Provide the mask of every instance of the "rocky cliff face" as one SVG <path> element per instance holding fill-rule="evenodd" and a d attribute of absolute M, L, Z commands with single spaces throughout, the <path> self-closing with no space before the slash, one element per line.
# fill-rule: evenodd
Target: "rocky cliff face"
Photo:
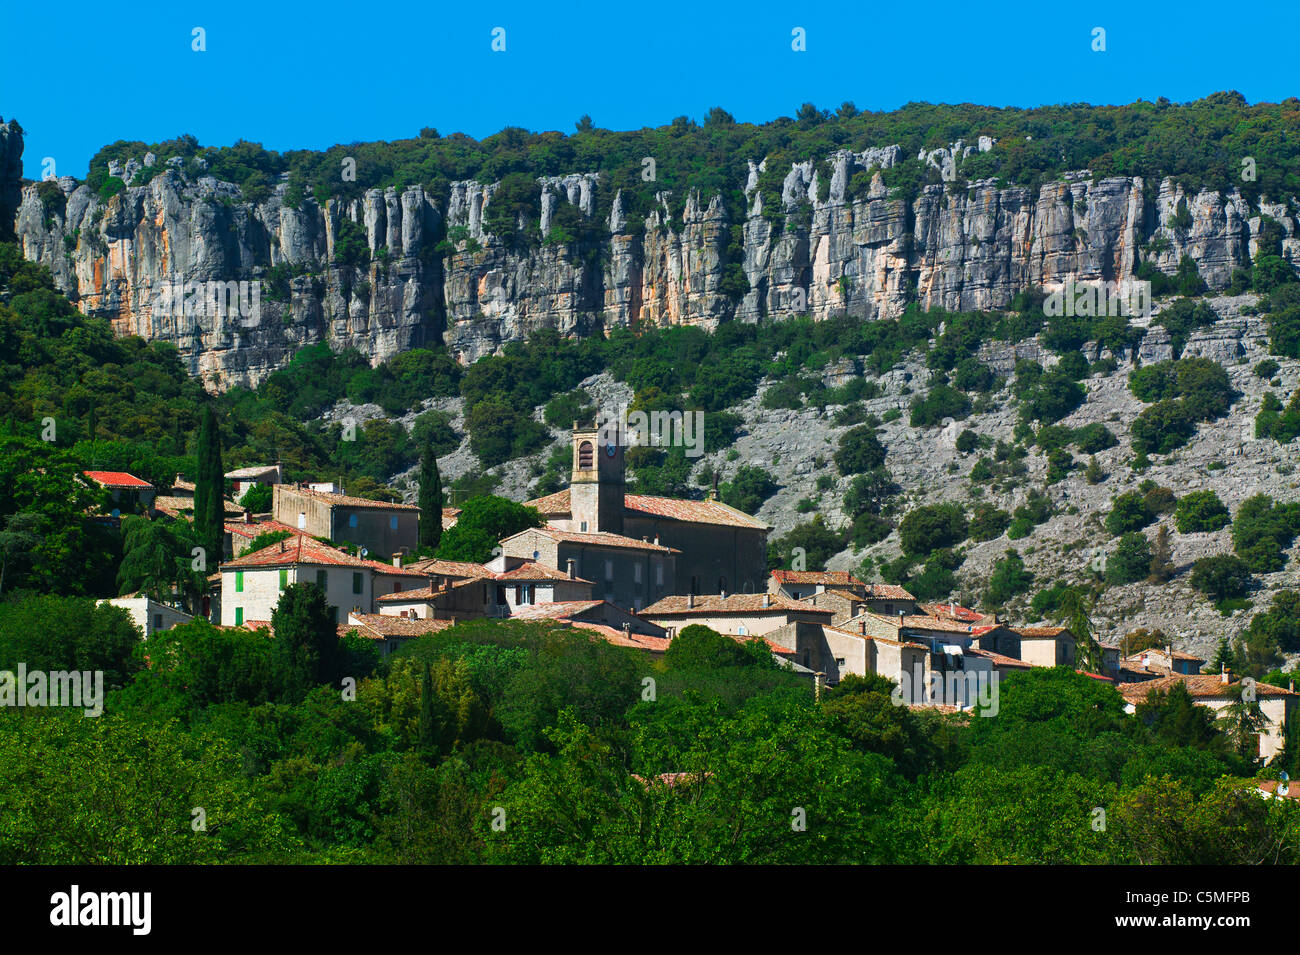
<path fill-rule="evenodd" d="M 952 309 L 996 309 L 1030 286 L 1057 287 L 1067 281 L 1131 279 L 1142 257 L 1170 274 L 1187 254 L 1213 289 L 1227 285 L 1233 269 L 1250 263 L 1263 214 L 1279 221 L 1288 258 L 1300 262 L 1300 232 L 1285 205 L 1265 202 L 1253 210 L 1237 192 L 1188 194 L 1168 179 L 1151 193 L 1140 178 L 1090 179 L 1085 171 L 1033 190 L 989 182 L 927 187 L 911 202 L 891 196 L 877 171 L 866 189 L 851 189 L 854 173 L 888 168 L 901 158 L 899 146 L 829 156 L 830 182 L 824 187 L 814 162 L 795 164 L 784 179 L 779 217 L 765 215 L 758 183 L 765 164 L 752 165 L 744 187 L 747 209 L 728 209 L 720 196 L 690 195 L 676 218 L 665 195 L 644 222 L 630 223 L 616 194 L 596 241 L 544 242 L 557 208 L 568 202 L 585 218 L 595 217 L 601 183 L 596 173 L 539 178 L 540 229 L 521 237 L 496 237 L 483 228 L 495 184 L 455 181 L 446 195 L 428 195 L 421 188 L 370 190 L 361 200 L 288 205 L 283 181 L 264 202 L 244 202 L 237 187 L 206 176 L 188 180 L 174 158 L 144 186 L 129 187 L 106 202 L 69 177 L 57 181 L 62 200 L 33 183 L 20 184 L 14 167 L 22 136 L 0 125 L 0 209 L 29 258 L 49 266 L 60 286 L 88 313 L 108 317 L 118 331 L 174 342 L 194 372 L 216 387 L 259 382 L 306 343 L 353 345 L 377 362 L 409 348 L 441 342 L 466 363 L 542 327 L 582 336 L 617 327 L 750 321 L 807 313 L 819 318 L 843 312 L 867 319 L 900 314 L 909 301 Z M 235 282 L 260 288 L 260 306 L 233 319 L 214 308 L 168 308 L 170 289 Z M 750 290 L 741 294 L 725 283 L 730 227 L 743 225 L 743 270 Z M 371 262 L 358 268 L 340 265 L 340 237 L 356 228 L 364 237 Z M 942 171 L 952 169 L 958 155 L 994 147 L 983 139 L 976 147 L 959 144 L 919 156 Z M 114 172 L 126 179 L 161 160 L 151 155 Z"/>

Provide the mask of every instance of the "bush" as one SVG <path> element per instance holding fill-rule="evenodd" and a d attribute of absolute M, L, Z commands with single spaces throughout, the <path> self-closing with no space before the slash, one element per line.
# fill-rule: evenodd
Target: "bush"
<path fill-rule="evenodd" d="M 1152 555 L 1149 542 L 1145 535 L 1139 532 L 1132 532 L 1122 535 L 1116 548 L 1108 557 L 1105 568 L 1105 578 L 1108 583 L 1120 585 L 1136 582 L 1144 579 L 1149 575 L 1152 559 Z"/>
<path fill-rule="evenodd" d="M 845 476 L 859 475 L 874 470 L 884 464 L 886 456 L 885 449 L 879 440 L 873 427 L 866 425 L 851 428 L 841 436 L 833 460 L 841 474 Z"/>
<path fill-rule="evenodd" d="M 1119 536 L 1128 532 L 1141 530 L 1155 521 L 1155 516 L 1151 511 L 1144 496 L 1137 492 L 1127 492 L 1114 499 L 1105 521 L 1106 527 L 1112 536 Z"/>
<path fill-rule="evenodd" d="M 1014 550 L 1008 549 L 1005 557 L 995 563 L 984 598 L 987 605 L 1000 607 L 1015 596 L 1028 592 L 1034 580 L 1034 575 L 1026 571 L 1021 556 Z"/>
<path fill-rule="evenodd" d="M 941 424 L 945 419 L 962 420 L 970 414 L 971 402 L 964 393 L 944 384 L 934 385 L 924 398 L 918 397 L 913 399 L 910 418 L 911 427 L 926 428 Z"/>
<path fill-rule="evenodd" d="M 1216 603 L 1227 599 L 1245 596 L 1249 589 L 1252 577 L 1250 568 L 1244 560 L 1232 555 L 1221 555 L 1197 559 L 1193 565 L 1190 581 L 1193 587 L 1204 594 Z"/>
<path fill-rule="evenodd" d="M 1258 377 L 1265 380 L 1272 379 L 1280 369 L 1280 365 L 1275 361 L 1271 359 L 1263 359 L 1254 366 L 1253 373 Z"/>
<path fill-rule="evenodd" d="M 1064 418 L 1082 404 L 1086 395 L 1084 387 L 1059 369 L 1043 372 L 1038 364 L 1027 362 L 1017 362 L 1017 380 L 1013 389 L 1020 403 L 1020 418 L 1024 423 L 1037 420 L 1044 424 L 1052 424 Z"/>
<path fill-rule="evenodd" d="M 1087 455 L 1093 455 L 1117 445 L 1119 440 L 1104 424 L 1094 423 L 1077 429 L 1074 433 L 1074 440 L 1080 452 Z"/>
<path fill-rule="evenodd" d="M 966 429 L 961 432 L 958 437 L 956 443 L 956 448 L 959 453 L 963 454 L 967 454 L 971 453 L 977 449 L 979 445 L 979 439 L 977 434 L 973 430 Z"/>
<path fill-rule="evenodd" d="M 587 393 L 581 390 L 575 390 L 555 396 L 545 406 L 543 416 L 545 422 L 553 428 L 560 430 L 569 429 L 575 421 L 586 423 L 592 421 L 595 410 Z"/>
<path fill-rule="evenodd" d="M 1244 560 L 1254 573 L 1268 573 L 1282 570 L 1286 563 L 1285 550 L 1290 547 L 1300 529 L 1300 503 L 1275 504 L 1268 495 L 1260 494 L 1247 499 L 1240 507 L 1234 520 L 1232 533 L 1236 554 Z"/>
<path fill-rule="evenodd" d="M 722 501 L 728 505 L 749 514 L 755 513 L 766 499 L 776 492 L 778 486 L 770 474 L 760 467 L 746 465 L 739 468 L 732 480 L 721 485 L 719 492 Z"/>
<path fill-rule="evenodd" d="M 1213 490 L 1191 492 L 1179 500 L 1175 510 L 1175 525 L 1180 533 L 1190 533 L 1214 531 L 1226 526 L 1232 521 L 1227 508 Z"/>
<path fill-rule="evenodd" d="M 967 538 L 968 523 L 962 508 L 953 502 L 915 508 L 904 517 L 900 525 L 900 541 L 904 554 L 911 556 L 925 556 L 937 550 L 955 547 Z"/>
<path fill-rule="evenodd" d="M 987 503 L 981 502 L 975 506 L 969 525 L 969 535 L 971 540 L 978 542 L 988 541 L 999 537 L 1009 527 L 1012 515 Z"/>

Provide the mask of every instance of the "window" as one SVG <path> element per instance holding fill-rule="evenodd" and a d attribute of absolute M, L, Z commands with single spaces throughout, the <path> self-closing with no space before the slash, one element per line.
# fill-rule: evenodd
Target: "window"
<path fill-rule="evenodd" d="M 322 569 L 316 571 L 316 585 L 323 591 L 327 591 L 327 571 Z"/>
<path fill-rule="evenodd" d="M 585 534 L 588 530 L 588 522 L 582 521 L 580 524 L 580 531 Z"/>
<path fill-rule="evenodd" d="M 640 584 L 642 580 L 642 568 L 640 563 L 634 564 L 634 583 Z"/>
<path fill-rule="evenodd" d="M 584 441 L 580 443 L 578 450 L 578 470 L 590 470 L 593 466 L 593 457 L 594 449 L 591 441 Z"/>
<path fill-rule="evenodd" d="M 305 529 L 306 527 L 306 516 L 305 512 L 300 512 L 298 516 L 297 525 L 300 530 Z"/>
<path fill-rule="evenodd" d="M 356 528 L 358 525 L 358 517 L 356 513 L 349 514 L 348 524 L 350 528 Z"/>
<path fill-rule="evenodd" d="M 664 583 L 663 565 L 657 557 L 654 562 L 655 578 L 656 585 L 661 587 Z"/>
<path fill-rule="evenodd" d="M 738 635 L 744 636 L 748 634 L 747 627 L 742 624 L 738 626 Z"/>
<path fill-rule="evenodd" d="M 614 577 L 613 560 L 606 560 L 605 563 L 604 572 L 605 580 L 612 581 Z"/>
<path fill-rule="evenodd" d="M 159 613 L 155 613 L 153 620 L 153 627 L 155 630 L 159 630 L 163 628 L 163 616 Z"/>
<path fill-rule="evenodd" d="M 244 621 L 244 611 L 242 607 L 235 607 L 235 626 L 241 626 Z"/>
<path fill-rule="evenodd" d="M 835 660 L 837 668 L 843 668 L 845 665 L 845 658 L 837 658 Z"/>
<path fill-rule="evenodd" d="M 287 587 L 288 581 L 288 569 L 279 569 L 279 588 L 282 592 Z"/>
<path fill-rule="evenodd" d="M 395 515 L 390 517 L 389 522 L 390 529 L 394 531 L 398 530 L 398 519 Z"/>
<path fill-rule="evenodd" d="M 244 592 L 244 571 L 237 571 L 235 577 L 235 590 L 238 594 Z"/>
<path fill-rule="evenodd" d="M 355 594 L 363 594 L 363 578 L 361 572 L 353 572 L 353 581 L 352 592 Z"/>
<path fill-rule="evenodd" d="M 506 589 L 503 585 L 496 586 L 496 605 L 507 605 Z M 484 584 L 484 602 L 488 602 L 488 587 Z"/>

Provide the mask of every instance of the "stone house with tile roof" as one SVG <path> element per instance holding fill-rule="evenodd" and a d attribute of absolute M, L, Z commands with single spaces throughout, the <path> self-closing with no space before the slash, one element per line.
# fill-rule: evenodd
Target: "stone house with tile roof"
<path fill-rule="evenodd" d="M 625 493 L 623 445 L 594 429 L 575 428 L 572 437 L 573 462 L 569 488 L 525 503 L 538 509 L 551 528 L 577 533 L 611 533 L 636 539 L 655 540 L 678 552 L 666 593 L 697 594 L 762 591 L 767 577 L 766 554 L 769 524 L 716 500 L 689 500 Z"/>
<path fill-rule="evenodd" d="M 828 625 L 834 613 L 830 609 L 815 607 L 809 602 L 791 600 L 782 595 L 765 593 L 757 594 L 699 595 L 675 595 L 666 597 L 643 609 L 640 615 L 676 634 L 689 625 L 704 625 L 722 634 L 742 637 L 763 637 L 797 620 Z"/>
<path fill-rule="evenodd" d="M 377 596 L 410 588 L 415 583 L 428 580 L 423 574 L 389 564 L 352 556 L 303 534 L 293 536 L 221 564 L 221 625 L 240 626 L 251 620 L 269 620 L 284 590 L 293 583 L 314 583 L 324 591 L 328 603 L 334 607 L 337 620 L 343 623 L 349 611 L 373 612 Z"/>
<path fill-rule="evenodd" d="M 373 557 L 384 558 L 415 552 L 418 546 L 419 506 L 372 500 L 315 490 L 295 485 L 277 484 L 272 487 L 272 519 L 315 537 L 327 538 L 337 544 L 349 543 L 365 548 Z"/>

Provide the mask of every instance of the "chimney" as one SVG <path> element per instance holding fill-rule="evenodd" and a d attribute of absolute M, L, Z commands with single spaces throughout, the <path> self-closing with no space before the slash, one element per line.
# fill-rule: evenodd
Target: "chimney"
<path fill-rule="evenodd" d="M 725 587 L 720 587 L 720 595 L 724 600 L 727 596 L 726 592 Z"/>
<path fill-rule="evenodd" d="M 900 609 L 897 614 L 898 618 L 898 623 L 900 627 L 902 627 L 905 616 L 904 610 Z"/>
<path fill-rule="evenodd" d="M 392 557 L 392 565 L 399 568 L 402 566 L 401 555 L 399 554 Z"/>
<path fill-rule="evenodd" d="M 575 570 L 575 561 L 572 557 L 566 560 L 566 565 L 567 575 L 569 579 L 575 579 L 576 575 Z"/>
<path fill-rule="evenodd" d="M 246 524 L 252 524 L 252 514 L 251 509 L 245 508 L 243 511 L 243 522 Z"/>
<path fill-rule="evenodd" d="M 688 609 L 694 608 L 695 602 L 695 596 L 693 593 L 686 596 L 688 600 L 687 605 Z"/>
<path fill-rule="evenodd" d="M 631 640 L 631 626 L 629 622 L 624 622 L 622 627 L 624 634 L 625 638 Z"/>
<path fill-rule="evenodd" d="M 1226 668 L 1226 664 L 1221 664 L 1221 684 L 1227 685 L 1230 681 L 1230 675 Z"/>
<path fill-rule="evenodd" d="M 287 551 L 287 542 L 283 538 L 280 542 L 280 552 L 283 553 Z"/>
<path fill-rule="evenodd" d="M 867 632 L 866 626 L 866 622 L 866 620 L 859 621 L 859 629 L 861 634 L 865 636 Z"/>
<path fill-rule="evenodd" d="M 764 592 L 762 599 L 762 607 L 766 609 L 771 607 L 771 597 L 770 593 Z"/>
<path fill-rule="evenodd" d="M 660 537 L 656 532 L 653 542 L 655 546 L 660 546 Z"/>

